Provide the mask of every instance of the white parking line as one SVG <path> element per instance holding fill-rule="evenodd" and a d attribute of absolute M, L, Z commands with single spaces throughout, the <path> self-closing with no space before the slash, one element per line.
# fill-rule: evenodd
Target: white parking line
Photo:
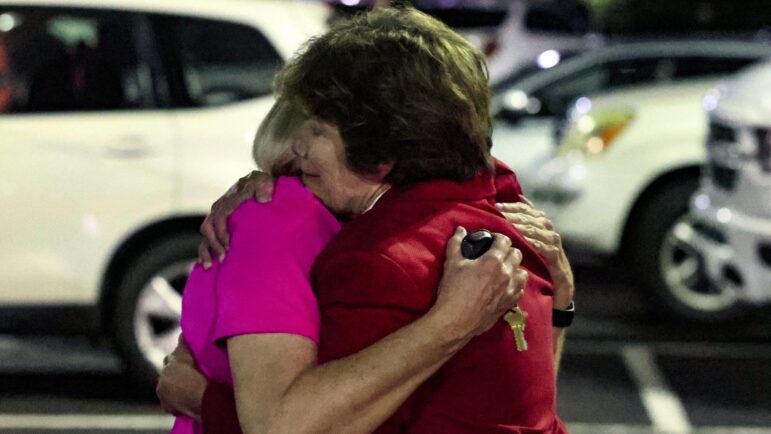
<path fill-rule="evenodd" d="M 173 423 L 173 417 L 165 415 L 148 415 L 126 414 L 103 415 L 85 414 L 68 414 L 52 415 L 30 414 L 0 414 L 0 429 L 101 429 L 106 430 L 110 429 L 117 430 L 170 430 Z"/>
<path fill-rule="evenodd" d="M 566 423 L 567 427 L 571 434 L 659 434 L 663 433 L 649 426 L 641 425 L 607 424 L 573 423 Z M 771 434 L 771 428 L 757 427 L 724 427 L 702 427 L 694 428 L 691 432 L 695 434 Z"/>
<path fill-rule="evenodd" d="M 637 383 L 642 402 L 654 426 L 657 431 L 672 434 L 681 434 L 690 433 L 692 428 L 684 407 L 676 394 L 671 391 L 665 379 L 656 365 L 652 351 L 647 345 L 627 345 L 622 348 L 622 357 L 635 382 Z"/>
<path fill-rule="evenodd" d="M 766 360 L 771 359 L 771 345 L 751 343 L 705 342 L 649 342 L 645 344 L 659 356 L 690 359 L 711 359 L 716 358 Z M 566 343 L 563 354 L 567 355 L 590 356 L 615 356 L 626 343 L 615 341 L 605 341 L 586 339 L 576 339 Z"/>
<path fill-rule="evenodd" d="M 152 430 L 170 430 L 173 420 L 171 416 L 159 415 L 118 414 L 108 415 L 80 414 L 45 415 L 41 414 L 0 414 L 0 431 L 21 429 L 38 430 L 111 430 L 131 431 Z M 609 424 L 574 423 L 566 423 L 571 434 L 651 434 L 670 433 L 645 425 Z M 771 434 L 771 428 L 755 427 L 698 427 L 689 432 L 701 434 Z"/>

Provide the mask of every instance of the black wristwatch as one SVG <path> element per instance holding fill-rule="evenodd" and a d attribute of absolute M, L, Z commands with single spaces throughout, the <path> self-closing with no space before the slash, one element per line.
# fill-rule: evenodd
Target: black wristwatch
<path fill-rule="evenodd" d="M 553 327 L 563 328 L 567 327 L 571 325 L 574 317 L 575 310 L 575 306 L 572 300 L 565 310 L 553 309 L 552 312 L 552 321 Z"/>

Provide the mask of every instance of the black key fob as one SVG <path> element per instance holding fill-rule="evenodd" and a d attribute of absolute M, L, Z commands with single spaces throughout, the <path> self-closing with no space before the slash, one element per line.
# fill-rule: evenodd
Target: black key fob
<path fill-rule="evenodd" d="M 493 236 L 491 232 L 485 229 L 480 229 L 464 237 L 461 244 L 461 252 L 464 257 L 468 259 L 476 259 L 485 253 L 489 249 L 493 242 Z"/>

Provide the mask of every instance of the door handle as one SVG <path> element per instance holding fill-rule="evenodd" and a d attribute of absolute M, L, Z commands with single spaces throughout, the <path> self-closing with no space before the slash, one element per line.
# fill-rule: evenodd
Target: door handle
<path fill-rule="evenodd" d="M 109 156 L 120 158 L 139 158 L 147 156 L 151 153 L 151 148 L 147 139 L 141 136 L 126 136 L 115 143 L 107 146 L 106 151 Z"/>

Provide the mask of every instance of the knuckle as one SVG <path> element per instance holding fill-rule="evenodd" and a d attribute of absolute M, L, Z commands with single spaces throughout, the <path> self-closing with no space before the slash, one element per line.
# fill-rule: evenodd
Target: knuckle
<path fill-rule="evenodd" d="M 498 242 L 502 244 L 505 246 L 510 246 L 511 244 L 511 240 L 508 236 L 501 234 L 496 234 L 496 238 L 500 241 Z"/>
<path fill-rule="evenodd" d="M 495 254 L 485 254 L 477 260 L 480 264 L 480 266 L 487 268 L 492 268 L 496 265 L 495 264 L 499 262 Z"/>
<path fill-rule="evenodd" d="M 523 258 L 523 255 L 520 249 L 514 248 L 515 253 L 514 256 L 514 261 L 517 266 L 520 264 Z"/>
<path fill-rule="evenodd" d="M 495 255 L 495 261 L 493 265 L 494 266 L 496 271 L 501 271 L 505 272 L 507 265 L 505 260 L 504 259 L 503 255 Z"/>

